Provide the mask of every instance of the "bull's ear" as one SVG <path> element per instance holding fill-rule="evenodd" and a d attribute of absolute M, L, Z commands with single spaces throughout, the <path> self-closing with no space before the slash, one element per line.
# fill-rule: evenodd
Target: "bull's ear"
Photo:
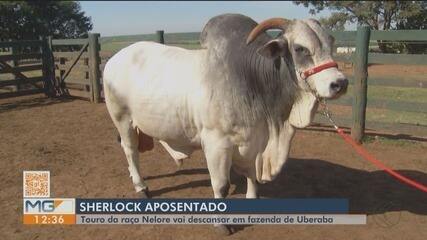
<path fill-rule="evenodd" d="M 274 39 L 268 42 L 257 50 L 258 54 L 268 58 L 272 58 L 274 59 L 276 58 L 285 56 L 287 49 L 288 51 L 287 41 L 284 39 Z"/>

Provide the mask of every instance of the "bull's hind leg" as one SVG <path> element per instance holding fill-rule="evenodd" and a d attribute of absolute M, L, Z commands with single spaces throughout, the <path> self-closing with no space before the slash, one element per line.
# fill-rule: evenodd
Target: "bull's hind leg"
<path fill-rule="evenodd" d="M 139 166 L 139 153 L 138 148 L 140 144 L 139 143 L 138 134 L 136 130 L 133 126 L 131 120 L 123 121 L 118 122 L 118 129 L 121 139 L 121 145 L 123 149 L 127 159 L 129 172 L 136 192 L 141 193 L 142 197 L 147 198 L 148 196 L 148 188 L 146 184 L 142 179 L 140 175 Z"/>
<path fill-rule="evenodd" d="M 147 197 L 148 192 L 148 188 L 144 181 L 141 178 L 139 170 L 139 154 L 138 150 L 139 144 L 138 134 L 135 127 L 133 125 L 130 114 L 125 107 L 119 105 L 117 99 L 112 95 L 111 95 L 108 87 L 105 87 L 106 98 L 106 104 L 111 117 L 119 133 L 120 137 L 120 142 L 126 156 L 128 163 L 128 167 L 133 184 L 136 192 L 141 193 L 142 197 Z"/>

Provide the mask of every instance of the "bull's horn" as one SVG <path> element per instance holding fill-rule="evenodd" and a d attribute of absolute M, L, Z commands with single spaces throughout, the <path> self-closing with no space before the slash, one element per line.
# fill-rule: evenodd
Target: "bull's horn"
<path fill-rule="evenodd" d="M 251 43 L 259 34 L 269 29 L 278 29 L 285 30 L 287 25 L 291 22 L 291 20 L 280 18 L 270 18 L 258 24 L 250 33 L 246 41 L 247 44 Z"/>

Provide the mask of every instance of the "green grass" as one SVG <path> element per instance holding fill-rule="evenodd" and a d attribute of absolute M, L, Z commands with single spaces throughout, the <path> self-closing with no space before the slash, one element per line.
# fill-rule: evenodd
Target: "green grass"
<path fill-rule="evenodd" d="M 386 86 L 368 85 L 368 102 L 370 98 L 371 99 L 393 100 L 396 101 L 414 102 L 421 103 L 427 103 L 427 88 L 416 88 L 402 87 Z M 353 92 L 353 85 L 349 84 L 346 96 L 350 96 Z"/>
<path fill-rule="evenodd" d="M 368 86 L 368 105 L 370 100 L 377 99 L 386 100 L 401 101 L 419 103 L 425 103 L 427 109 L 427 89 L 423 88 L 405 88 L 382 86 Z M 375 111 L 370 111 L 368 108 L 367 113 L 367 120 L 383 122 L 396 123 L 402 123 L 427 125 L 427 113 L 418 112 L 402 111 L 398 111 L 385 109 L 385 110 L 381 112 Z"/>
<path fill-rule="evenodd" d="M 368 88 L 368 105 L 366 117 L 367 117 L 367 121 L 371 121 L 391 123 L 401 123 L 425 125 L 427 126 L 427 113 L 423 112 L 419 112 L 407 111 L 403 108 L 398 110 L 393 110 L 385 108 L 375 108 L 369 107 L 371 103 L 377 100 L 390 101 L 397 103 L 402 102 L 415 103 L 419 105 L 425 104 L 427 109 L 427 89 L 423 88 L 390 87 L 386 86 L 380 86 L 370 85 Z M 337 101 L 343 100 L 348 101 L 353 92 L 353 86 L 349 85 L 347 93 Z M 335 104 L 333 100 L 329 103 Z M 350 115 L 345 117 L 351 117 Z"/>
<path fill-rule="evenodd" d="M 368 106 L 370 100 L 378 99 L 392 101 L 401 101 L 419 103 L 425 103 L 427 109 L 427 89 L 423 88 L 390 87 L 386 86 L 368 86 Z M 384 109 L 384 111 L 372 111 L 368 108 L 366 117 L 368 121 L 374 121 L 392 123 L 399 123 L 418 124 L 427 126 L 427 113 L 420 112 L 402 111 Z"/>
<path fill-rule="evenodd" d="M 381 86 L 368 86 L 368 99 L 373 98 L 388 100 L 391 99 L 398 101 L 417 102 L 422 103 L 426 103 L 427 108 L 427 88 L 408 88 Z"/>
<path fill-rule="evenodd" d="M 105 51 L 113 53 L 115 53 L 124 48 L 134 43 L 133 41 L 127 41 L 129 42 L 123 41 L 119 41 L 115 42 L 104 42 L 106 43 L 101 42 L 101 51 Z"/>
<path fill-rule="evenodd" d="M 173 46 L 189 49 L 200 49 L 201 47 L 202 46 L 198 43 L 192 43 L 188 44 L 184 43 L 179 43 L 175 44 L 169 44 L 167 45 Z"/>
<path fill-rule="evenodd" d="M 129 42 L 146 41 L 153 41 L 157 38 L 155 34 L 142 34 L 140 35 L 125 35 L 119 36 L 105 37 L 101 37 L 101 43 L 106 42 L 110 42 L 125 41 Z M 194 41 L 198 41 L 200 33 L 198 32 L 189 32 L 187 33 L 166 33 L 164 34 L 165 42 L 179 42 Z"/>
<path fill-rule="evenodd" d="M 398 111 L 386 109 L 384 109 L 380 112 L 372 110 L 373 109 L 367 108 L 366 118 L 368 122 L 371 121 L 389 123 L 402 123 L 409 124 L 422 125 L 427 126 L 427 113 L 414 112 L 402 111 Z"/>
<path fill-rule="evenodd" d="M 140 35 L 125 35 L 121 36 L 101 37 L 101 47 L 102 51 L 106 51 L 110 52 L 115 53 L 121 49 L 134 43 L 140 41 L 156 41 L 156 34 L 142 34 Z M 168 45 L 172 45 L 181 47 L 189 49 L 199 49 L 200 45 L 199 40 L 200 32 L 190 32 L 186 33 L 165 33 L 164 36 L 165 43 Z M 281 31 L 270 31 L 267 33 L 274 37 Z"/>
<path fill-rule="evenodd" d="M 129 41 L 131 42 L 122 41 L 120 42 L 112 42 L 102 43 L 101 48 L 102 51 L 111 52 L 111 53 L 115 53 L 124 48 L 136 42 Z M 180 47 L 188 49 L 200 49 L 201 45 L 197 42 L 177 42 L 179 43 L 167 44 L 167 45 Z"/>
<path fill-rule="evenodd" d="M 141 35 L 127 35 L 123 36 L 103 37 L 101 39 L 101 50 L 110 52 L 115 53 L 121 49 L 139 41 L 156 41 L 156 34 L 143 34 Z M 164 33 L 165 44 L 170 45 L 177 46 L 189 49 L 200 49 L 199 38 L 200 32 L 190 32 L 188 33 Z"/>

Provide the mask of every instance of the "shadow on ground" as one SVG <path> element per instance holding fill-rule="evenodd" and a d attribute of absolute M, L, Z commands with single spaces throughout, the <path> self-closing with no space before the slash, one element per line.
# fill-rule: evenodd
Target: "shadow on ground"
<path fill-rule="evenodd" d="M 427 194 L 404 184 L 393 178 L 383 171 L 376 171 L 370 172 L 347 167 L 317 159 L 289 159 L 280 175 L 272 182 L 266 184 L 260 185 L 259 192 L 261 197 L 272 198 L 345 198 L 349 199 L 351 213 L 381 214 L 389 212 L 402 211 L 408 211 L 420 215 L 427 215 Z M 196 187 L 210 186 L 210 181 L 208 179 L 194 181 L 174 186 L 166 187 L 151 192 L 152 196 L 156 197 L 167 192 Z M 195 169 L 180 170 L 174 173 L 147 177 L 146 179 L 153 179 L 178 175 L 199 174 L 204 174 L 209 175 L 207 169 L 199 168 Z M 232 173 L 231 182 L 236 185 L 235 191 L 230 194 L 244 194 L 246 191 L 246 180 L 242 177 Z M 405 170 L 399 170 L 398 172 L 415 180 L 422 183 L 427 183 L 427 174 L 419 171 Z"/>
<path fill-rule="evenodd" d="M 34 107 L 48 106 L 54 104 L 72 101 L 76 98 L 70 97 L 51 98 L 47 97 L 40 97 L 38 98 L 29 98 L 2 103 L 0 103 L 0 113 L 7 112 L 5 111 L 17 110 L 28 109 Z"/>

